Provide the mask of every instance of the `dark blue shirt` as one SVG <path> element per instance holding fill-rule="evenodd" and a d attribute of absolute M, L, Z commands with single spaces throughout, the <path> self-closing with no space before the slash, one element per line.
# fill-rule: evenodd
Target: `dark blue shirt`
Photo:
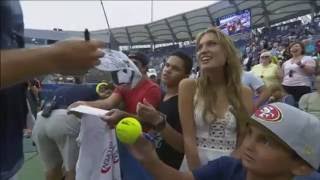
<path fill-rule="evenodd" d="M 0 164 L 0 180 L 6 180 L 16 174 L 18 170 L 22 167 L 23 161 L 22 134 L 23 128 L 26 121 L 27 108 L 26 101 L 26 84 L 24 83 L 6 88 L 0 90 Z M 14 0 L 8 1 L 0 0 L 0 7 L 1 29 L 0 34 L 1 38 L 0 45 L 1 50 L 5 49 L 24 48 L 23 31 L 24 29 L 22 11 L 19 2 Z"/>
<path fill-rule="evenodd" d="M 99 97 L 94 88 L 91 87 L 84 84 L 85 85 L 78 85 L 64 86 L 59 88 L 54 91 L 53 96 L 57 97 L 56 98 L 56 108 L 54 109 L 65 109 L 71 104 L 77 101 L 93 101 L 98 99 Z"/>
<path fill-rule="evenodd" d="M 193 172 L 194 178 L 197 180 L 245 180 L 246 178 L 246 171 L 244 167 L 242 165 L 240 160 L 225 156 L 215 160 L 211 161 L 208 162 L 208 164 L 194 171 Z M 313 172 L 313 173 L 307 176 L 298 176 L 293 179 L 295 180 L 320 180 L 320 174 L 316 172 Z"/>
<path fill-rule="evenodd" d="M 240 160 L 235 159 L 231 157 L 221 157 L 221 158 L 211 161 L 208 162 L 208 164 L 192 172 L 196 180 L 245 180 L 246 174 L 244 167 L 242 165 Z"/>

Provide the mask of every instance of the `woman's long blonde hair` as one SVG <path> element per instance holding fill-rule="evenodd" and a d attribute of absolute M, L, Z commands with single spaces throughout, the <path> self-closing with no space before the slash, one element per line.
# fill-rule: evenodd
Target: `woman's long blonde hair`
<path fill-rule="evenodd" d="M 197 35 L 196 41 L 197 47 L 201 39 L 205 34 L 211 33 L 215 35 L 218 42 L 221 46 L 224 51 L 226 58 L 226 62 L 224 68 L 224 75 L 226 79 L 226 92 L 229 104 L 233 107 L 231 112 L 234 114 L 237 120 L 237 130 L 243 130 L 245 126 L 248 115 L 243 103 L 241 89 L 242 89 L 241 80 L 242 69 L 240 63 L 240 59 L 237 51 L 231 39 L 226 35 L 216 28 L 212 27 L 201 33 Z M 204 105 L 202 115 L 208 124 L 216 121 L 217 115 L 213 108 L 213 107 L 217 105 L 217 90 L 210 80 L 209 81 L 209 76 L 202 72 L 197 82 L 197 87 L 195 104 L 197 104 L 201 101 Z M 208 115 L 214 118 L 207 119 Z"/>

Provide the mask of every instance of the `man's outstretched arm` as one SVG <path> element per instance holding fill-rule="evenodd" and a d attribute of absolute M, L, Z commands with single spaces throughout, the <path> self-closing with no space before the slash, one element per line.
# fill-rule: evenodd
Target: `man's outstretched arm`
<path fill-rule="evenodd" d="M 90 68 L 99 63 L 98 58 L 103 57 L 103 53 L 97 49 L 104 47 L 104 43 L 99 41 L 88 41 L 88 42 L 81 40 L 68 40 L 66 41 L 62 41 L 50 46 L 38 48 L 28 49 L 27 48 L 23 49 L 1 50 L 1 88 L 6 87 L 27 79 L 33 77 L 45 74 L 55 73 L 70 74 L 77 74 L 85 72 Z"/>

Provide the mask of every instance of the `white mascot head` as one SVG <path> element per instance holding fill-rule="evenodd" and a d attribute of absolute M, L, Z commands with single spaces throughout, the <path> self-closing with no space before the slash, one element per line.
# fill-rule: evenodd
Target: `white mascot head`
<path fill-rule="evenodd" d="M 101 63 L 95 67 L 100 70 L 105 71 L 111 72 L 112 80 L 115 85 L 127 85 L 131 87 L 129 88 L 134 88 L 142 78 L 142 75 L 137 66 L 123 53 L 122 52 L 108 49 L 104 50 L 103 50 L 105 54 L 104 57 L 100 58 Z"/>

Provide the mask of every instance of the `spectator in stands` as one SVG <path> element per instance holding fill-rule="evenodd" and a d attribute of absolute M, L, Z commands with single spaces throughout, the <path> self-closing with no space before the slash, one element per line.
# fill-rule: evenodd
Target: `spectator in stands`
<path fill-rule="evenodd" d="M 268 99 L 270 96 L 270 92 L 268 88 L 265 85 L 262 79 L 252 74 L 251 72 L 243 71 L 241 78 L 241 83 L 249 87 L 253 92 L 254 105 L 255 109 L 259 107 L 265 103 Z"/>
<path fill-rule="evenodd" d="M 276 57 L 280 54 L 279 50 L 279 46 L 278 42 L 274 42 L 272 46 L 272 49 L 270 51 L 272 55 L 272 56 L 276 56 Z"/>
<path fill-rule="evenodd" d="M 36 118 L 38 110 L 39 110 L 41 101 L 39 91 L 41 90 L 40 88 L 40 84 L 38 80 L 34 79 L 29 81 L 28 80 L 28 85 L 27 98 L 29 102 L 31 108 L 32 114 L 35 118 Z"/>
<path fill-rule="evenodd" d="M 193 170 L 205 164 L 209 161 L 224 155 L 229 155 L 241 144 L 245 127 L 245 117 L 253 111 L 252 93 L 249 88 L 241 85 L 241 67 L 237 52 L 231 40 L 226 35 L 216 28 L 211 28 L 199 34 L 196 41 L 197 45 L 197 57 L 200 68 L 200 77 L 197 79 L 186 79 L 181 82 L 179 86 L 179 111 L 183 132 L 184 142 L 185 158 L 180 169 L 185 170 L 189 169 Z"/>
<path fill-rule="evenodd" d="M 296 102 L 298 102 L 303 94 L 310 93 L 311 91 L 311 85 L 310 76 L 314 74 L 315 72 L 315 67 L 316 65 L 314 60 L 309 56 L 305 56 L 304 53 L 304 45 L 300 42 L 294 42 L 289 47 L 292 58 L 291 58 L 282 65 L 282 69 L 280 72 L 280 76 L 283 77 L 282 84 L 285 90 L 290 94 L 294 96 Z"/>
<path fill-rule="evenodd" d="M 271 62 L 271 60 L 272 56 L 270 52 L 262 52 L 260 56 L 260 64 L 253 66 L 251 72 L 256 76 L 261 78 L 264 82 L 267 87 L 270 87 L 271 85 L 280 83 L 279 80 L 278 74 L 279 70 L 279 67 L 275 64 Z"/>
<path fill-rule="evenodd" d="M 289 60 L 292 56 L 290 52 L 290 45 L 288 44 L 283 44 L 286 48 L 284 50 L 282 54 L 283 58 L 283 61 L 285 61 Z"/>
<path fill-rule="evenodd" d="M 311 56 L 313 55 L 316 49 L 315 45 L 312 39 L 305 39 L 303 40 L 302 41 L 303 45 L 304 43 L 305 49 L 305 54 Z"/>
<path fill-rule="evenodd" d="M 240 160 L 232 157 L 222 157 L 218 159 L 210 161 L 198 169 L 187 172 L 180 172 L 162 163 L 156 155 L 153 145 L 147 140 L 141 137 L 130 149 L 133 154 L 154 177 L 158 180 L 176 179 L 183 180 L 259 180 L 263 179 L 272 180 L 316 180 L 320 179 L 320 174 L 315 171 L 320 165 L 320 149 L 318 137 L 320 136 L 320 121 L 314 116 L 289 105 L 282 103 L 274 103 L 262 107 L 255 112 L 247 122 L 247 130 L 242 145 L 242 152 Z"/>
<path fill-rule="evenodd" d="M 299 108 L 305 111 L 315 115 L 320 121 L 320 74 L 318 75 L 317 75 L 315 80 L 315 84 L 317 91 L 315 92 L 306 94 L 302 96 L 299 102 Z"/>
<path fill-rule="evenodd" d="M 280 102 L 288 104 L 292 106 L 298 107 L 297 106 L 297 105 L 296 101 L 295 101 L 293 96 L 285 92 L 285 91 L 281 85 L 282 84 L 275 84 L 271 86 L 270 85 L 269 89 L 271 96 L 268 100 L 267 104 L 275 102 Z"/>
<path fill-rule="evenodd" d="M 261 54 L 265 52 L 270 52 L 271 54 L 271 61 L 270 62 L 274 64 L 279 65 L 279 62 L 277 56 L 273 55 L 272 55 L 271 51 L 270 51 L 267 49 L 262 49 L 261 52 Z"/>
<path fill-rule="evenodd" d="M 162 113 L 166 116 L 166 124 L 160 129 L 155 128 L 161 134 L 157 141 L 156 145 L 156 149 L 157 153 L 161 160 L 170 166 L 176 169 L 179 169 L 183 158 L 184 153 L 182 133 L 179 114 L 178 109 L 178 87 L 181 80 L 188 77 L 190 75 L 192 66 L 192 59 L 187 55 L 182 52 L 178 51 L 170 54 L 166 62 L 161 75 L 161 79 L 162 83 L 166 85 L 166 91 L 163 95 L 160 103 L 159 110 Z M 137 109 L 137 113 L 139 117 L 144 122 L 148 124 L 152 124 L 154 122 L 159 122 L 161 114 L 153 107 L 147 103 L 139 104 Z"/>
<path fill-rule="evenodd" d="M 320 74 L 320 41 L 319 39 L 316 43 L 316 51 L 314 56 L 316 57 L 316 67 L 315 74 L 318 74 L 316 75 Z"/>
<path fill-rule="evenodd" d="M 80 119 L 73 115 L 67 113 L 67 107 L 74 102 L 81 100 L 86 101 L 91 101 L 99 98 L 94 89 L 90 88 L 91 87 L 81 85 L 81 80 L 75 82 L 80 83 L 72 86 L 64 86 L 57 89 L 53 94 L 53 98 L 46 102 L 43 111 L 39 112 L 38 117 L 33 132 L 33 139 L 37 147 L 42 163 L 44 166 L 46 176 L 46 180 L 55 180 L 62 179 L 64 175 L 66 180 L 75 180 L 75 168 L 79 152 L 79 148 L 76 139 L 78 137 L 80 129 Z M 78 76 L 74 79 L 80 79 Z"/>
<path fill-rule="evenodd" d="M 28 81 L 28 86 L 26 94 L 27 98 L 27 102 L 28 112 L 26 121 L 26 125 L 24 131 L 24 137 L 28 138 L 31 137 L 32 131 L 35 122 L 36 116 L 37 118 L 37 113 L 40 107 L 40 100 L 39 95 L 40 85 L 36 79 Z"/>
<path fill-rule="evenodd" d="M 149 60 L 143 53 L 137 52 L 130 52 L 128 56 L 136 65 L 142 74 L 142 78 L 134 88 L 130 89 L 128 85 L 118 86 L 108 98 L 100 100 L 94 101 L 79 101 L 72 104 L 69 108 L 77 106 L 81 104 L 103 109 L 110 110 L 108 114 L 104 118 L 111 128 L 121 119 L 127 115 L 114 108 L 118 108 L 121 103 L 123 103 L 125 107 L 125 112 L 129 114 L 136 114 L 136 109 L 138 102 L 142 102 L 144 99 L 148 102 L 154 107 L 158 108 L 161 99 L 161 95 L 159 86 L 152 81 L 147 77 L 147 73 Z M 141 166 L 130 154 L 125 146 L 121 143 L 119 143 L 120 166 L 123 180 L 138 179 L 144 180 L 152 178 L 147 173 Z"/>

